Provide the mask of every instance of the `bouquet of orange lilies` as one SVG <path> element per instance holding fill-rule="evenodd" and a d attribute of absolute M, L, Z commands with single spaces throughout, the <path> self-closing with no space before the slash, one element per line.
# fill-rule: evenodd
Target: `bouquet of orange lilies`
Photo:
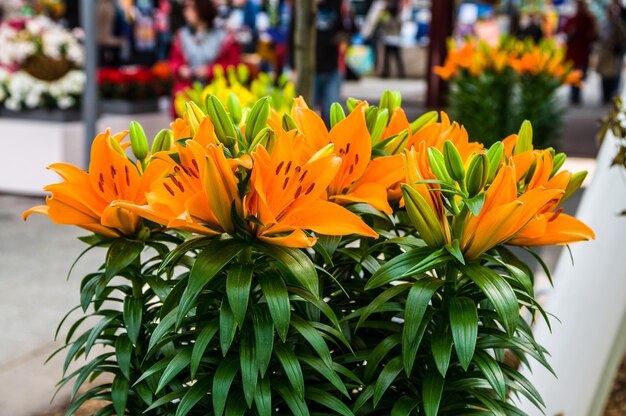
<path fill-rule="evenodd" d="M 449 40 L 448 55 L 443 66 L 436 66 L 434 70 L 439 76 L 453 83 L 449 97 L 450 110 L 454 117 L 464 124 L 472 136 L 486 144 L 492 143 L 496 140 L 509 134 L 524 120 L 530 120 L 535 131 L 536 141 L 539 146 L 546 147 L 555 145 L 558 137 L 563 109 L 556 102 L 556 90 L 564 84 L 581 85 L 581 72 L 573 70 L 571 62 L 565 62 L 565 50 L 557 46 L 553 40 L 543 40 L 537 45 L 530 40 L 520 41 L 503 35 L 495 47 L 484 42 L 469 38 L 459 48 L 454 41 Z"/>
<path fill-rule="evenodd" d="M 531 124 L 524 122 L 520 132 L 488 147 L 469 141 L 467 130 L 444 114 L 429 113 L 409 123 L 398 93 L 386 92 L 377 106 L 350 98 L 347 109 L 333 105 L 330 130 L 300 97 L 294 101 L 292 111 L 281 116 L 270 108 L 268 99 L 258 100 L 238 123 L 216 97 L 206 99 L 207 112 L 188 102 L 183 115 L 155 137 L 151 149 L 140 125 L 132 123 L 128 132 L 100 134 L 94 141 L 89 171 L 63 164 L 52 165 L 63 181 L 45 188 L 51 193 L 44 204 L 23 214 L 43 213 L 58 223 L 76 225 L 95 234 L 84 239 L 92 247 L 108 248 L 103 268 L 83 277 L 80 300 L 83 311 L 99 319 L 81 335 L 83 316 L 68 330 L 66 365 L 84 355 L 89 361 L 62 379 L 61 386 L 75 379 L 74 395 L 86 380 L 108 372 L 113 382 L 104 382 L 75 397 L 70 415 L 88 398 L 109 401 L 99 415 L 331 415 L 453 415 L 490 412 L 497 415 L 524 414 L 507 399 L 520 393 L 541 408 L 541 396 L 505 357 L 511 354 L 526 364 L 530 358 L 549 368 L 545 350 L 535 342 L 529 323 L 520 316 L 521 309 L 546 315 L 534 298 L 532 269 L 506 245 L 529 246 L 571 243 L 595 238 L 584 223 L 560 211 L 559 205 L 580 187 L 584 174 L 560 170 L 566 155 L 533 148 Z M 91 350 L 94 344 L 102 344 L 99 356 Z"/>

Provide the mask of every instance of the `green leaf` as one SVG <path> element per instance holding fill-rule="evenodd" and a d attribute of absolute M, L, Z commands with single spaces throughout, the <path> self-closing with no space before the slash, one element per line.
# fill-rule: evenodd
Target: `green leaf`
<path fill-rule="evenodd" d="M 418 405 L 421 402 L 417 399 L 412 397 L 404 396 L 397 400 L 392 409 L 390 416 L 409 416 L 412 412 Z"/>
<path fill-rule="evenodd" d="M 216 321 L 210 321 L 208 325 L 201 330 L 196 339 L 193 347 L 190 364 L 191 373 L 191 377 L 195 378 L 200 362 L 205 351 L 210 342 L 218 330 L 219 326 Z"/>
<path fill-rule="evenodd" d="M 159 323 L 152 334 L 149 341 L 148 347 L 148 351 L 151 351 L 153 347 L 157 344 L 174 325 L 176 320 L 177 308 L 175 308 L 167 314 Z"/>
<path fill-rule="evenodd" d="M 429 247 L 420 247 L 397 256 L 393 258 L 378 269 L 371 277 L 366 284 L 365 289 L 368 290 L 385 285 L 402 278 L 406 275 L 406 272 L 433 254 L 433 249 Z"/>
<path fill-rule="evenodd" d="M 129 382 L 122 374 L 117 374 L 114 379 L 112 383 L 111 390 L 111 399 L 116 412 L 118 416 L 123 416 L 125 411 L 129 390 Z"/>
<path fill-rule="evenodd" d="M 215 237 L 207 237 L 203 236 L 201 237 L 191 238 L 179 244 L 166 255 L 159 267 L 156 273 L 157 275 L 161 275 L 168 267 L 177 265 L 182 257 L 189 252 L 203 247 L 212 243 Z"/>
<path fill-rule="evenodd" d="M 378 378 L 374 387 L 373 400 L 374 407 L 376 407 L 378 403 L 383 396 L 385 392 L 398 376 L 401 372 L 403 367 L 402 364 L 402 357 L 396 356 L 385 365 Z"/>
<path fill-rule="evenodd" d="M 211 386 L 212 381 L 210 377 L 205 377 L 196 381 L 196 382 L 185 394 L 181 400 L 177 407 L 175 416 L 186 416 L 201 399 L 208 395 L 209 390 Z"/>
<path fill-rule="evenodd" d="M 432 368 L 431 368 L 426 375 L 423 381 L 422 390 L 423 405 L 426 416 L 437 416 L 444 386 L 444 379 L 439 372 Z"/>
<path fill-rule="evenodd" d="M 274 328 L 272 319 L 265 305 L 258 305 L 253 312 L 253 319 L 255 338 L 255 343 L 257 366 L 260 372 L 261 377 L 265 377 L 265 373 L 269 365 L 273 349 L 274 333 Z"/>
<path fill-rule="evenodd" d="M 284 344 L 277 344 L 274 348 L 274 353 L 280 362 L 291 385 L 293 391 L 300 397 L 304 397 L 304 380 L 302 370 L 299 362 L 294 352 L 289 347 Z"/>
<path fill-rule="evenodd" d="M 446 245 L 445 248 L 448 252 L 454 256 L 454 258 L 458 260 L 461 264 L 465 264 L 465 261 L 462 252 L 460 248 L 460 244 L 458 239 L 454 239 L 451 243 Z"/>
<path fill-rule="evenodd" d="M 251 408 L 257 388 L 257 380 L 258 370 L 256 366 L 255 347 L 253 338 L 254 336 L 250 330 L 242 330 L 240 337 L 239 347 L 241 375 L 244 395 L 248 408 Z"/>
<path fill-rule="evenodd" d="M 227 399 L 232 383 L 239 368 L 239 364 L 238 360 L 231 357 L 228 359 L 221 360 L 215 372 L 212 389 L 212 396 L 213 408 L 216 416 L 222 416 L 225 408 Z"/>
<path fill-rule="evenodd" d="M 336 413 L 345 416 L 354 416 L 354 415 L 348 406 L 347 406 L 340 400 L 338 398 L 327 392 L 313 387 L 308 387 L 305 393 L 305 397 L 309 400 L 320 404 L 326 407 Z"/>
<path fill-rule="evenodd" d="M 226 284 L 226 290 L 230 307 L 233 313 L 237 325 L 242 328 L 248 305 L 253 273 L 252 265 L 234 265 L 229 269 Z"/>
<path fill-rule="evenodd" d="M 107 280 L 112 278 L 129 265 L 139 256 L 145 246 L 142 242 L 123 238 L 115 239 L 107 252 L 105 265 L 106 269 L 105 275 Z"/>
<path fill-rule="evenodd" d="M 467 198 L 463 200 L 467 207 L 476 218 L 480 213 L 484 204 L 485 198 L 485 192 L 481 192 L 471 198 Z"/>
<path fill-rule="evenodd" d="M 402 338 L 402 356 L 403 364 L 406 374 L 410 375 L 416 357 L 414 351 L 419 347 L 418 333 L 427 308 L 434 294 L 443 284 L 443 280 L 431 277 L 425 277 L 416 281 L 412 286 L 409 292 L 405 306 L 404 319 Z"/>
<path fill-rule="evenodd" d="M 117 318 L 119 313 L 116 311 L 110 311 L 92 328 L 87 339 L 85 343 L 84 352 L 85 356 L 87 356 L 96 341 L 108 328 Z M 116 327 L 115 323 L 113 326 Z"/>
<path fill-rule="evenodd" d="M 319 296 L 319 279 L 314 265 L 309 257 L 302 251 L 298 249 L 283 247 L 271 244 L 259 244 L 257 248 L 269 256 L 277 260 L 276 265 L 286 278 L 290 278 L 300 286 L 306 289 L 314 295 Z"/>
<path fill-rule="evenodd" d="M 116 359 L 121 372 L 128 379 L 130 379 L 130 367 L 132 350 L 133 346 L 130 340 L 126 334 L 120 334 L 117 338 L 115 344 L 115 349 Z"/>
<path fill-rule="evenodd" d="M 154 409 L 164 405 L 169 404 L 173 401 L 179 399 L 184 395 L 185 391 L 184 389 L 180 389 L 166 394 L 153 402 L 148 408 L 144 410 L 144 414 Z"/>
<path fill-rule="evenodd" d="M 260 273 L 258 277 L 261 287 L 267 303 L 268 309 L 272 318 L 277 331 L 281 339 L 285 342 L 289 327 L 291 310 L 288 292 L 282 277 L 277 273 Z"/>
<path fill-rule="evenodd" d="M 326 365 L 330 368 L 332 368 L 332 360 L 329 349 L 324 339 L 316 329 L 309 322 L 294 315 L 291 320 L 291 324 L 306 340 L 317 353 Z"/>
<path fill-rule="evenodd" d="M 291 387 L 281 380 L 277 380 L 272 383 L 272 385 L 278 392 L 280 396 L 288 406 L 294 416 L 309 416 L 309 411 L 307 406 L 303 399 L 303 395 L 296 394 Z"/>
<path fill-rule="evenodd" d="M 431 337 L 431 348 L 434 361 L 442 377 L 445 377 L 450 362 L 452 347 L 452 335 L 445 321 L 439 321 Z"/>
<path fill-rule="evenodd" d="M 502 400 L 506 400 L 506 382 L 502 371 L 497 361 L 483 350 L 477 350 L 473 360 L 481 370 L 487 380 L 491 385 Z"/>
<path fill-rule="evenodd" d="M 141 325 L 143 310 L 143 299 L 142 299 L 129 296 L 124 299 L 123 314 L 124 323 L 129 337 L 134 346 L 137 344 L 137 340 L 141 329 Z"/>
<path fill-rule="evenodd" d="M 369 316 L 377 311 L 388 301 L 398 295 L 407 290 L 411 287 L 411 283 L 404 283 L 394 286 L 387 289 L 375 298 L 364 308 L 363 307 L 361 311 L 359 320 L 356 326 L 356 330 L 366 321 Z"/>
<path fill-rule="evenodd" d="M 198 255 L 192 268 L 187 287 L 182 295 L 178 309 L 177 323 L 180 324 L 185 316 L 193 306 L 196 299 L 204 288 L 221 270 L 228 263 L 243 249 L 243 246 L 231 240 L 225 240 L 213 239 L 207 245 Z"/>
<path fill-rule="evenodd" d="M 516 326 L 519 319 L 519 307 L 517 299 L 511 287 L 506 280 L 490 269 L 486 267 L 472 264 L 464 267 L 460 270 L 476 284 L 493 304 L 501 320 L 501 323 L 511 337 L 515 331 Z"/>
<path fill-rule="evenodd" d="M 367 357 L 367 363 L 365 367 L 364 377 L 365 381 L 370 381 L 383 358 L 398 345 L 400 345 L 401 339 L 401 335 L 397 333 L 387 337 L 378 344 Z"/>
<path fill-rule="evenodd" d="M 255 405 L 257 410 L 258 416 L 271 416 L 272 412 L 272 402 L 271 387 L 268 376 L 259 380 L 257 384 L 254 399 Z"/>
<path fill-rule="evenodd" d="M 458 297 L 450 299 L 449 310 L 449 314 L 450 324 L 456 352 L 462 367 L 466 371 L 473 357 L 478 333 L 478 317 L 476 305 L 472 300 L 466 297 Z"/>
<path fill-rule="evenodd" d="M 332 369 L 327 366 L 323 361 L 315 357 L 308 355 L 298 355 L 298 360 L 308 365 L 312 371 L 317 372 L 325 378 L 340 392 L 350 400 L 350 396 L 343 382 L 336 372 Z"/>
<path fill-rule="evenodd" d="M 230 348 L 236 334 L 236 328 L 233 314 L 227 299 L 224 299 L 221 305 L 219 317 L 219 336 L 222 355 L 225 356 Z"/>
<path fill-rule="evenodd" d="M 292 293 L 297 295 L 308 302 L 314 306 L 324 314 L 335 327 L 335 328 L 340 329 L 340 325 L 336 315 L 330 306 L 326 302 L 326 301 L 309 293 L 309 292 L 296 287 L 288 287 L 288 291 Z"/>
<path fill-rule="evenodd" d="M 186 348 L 181 351 L 172 358 L 162 374 L 157 387 L 156 392 L 157 393 L 161 390 L 177 375 L 184 369 L 189 365 L 191 358 L 191 348 Z"/>

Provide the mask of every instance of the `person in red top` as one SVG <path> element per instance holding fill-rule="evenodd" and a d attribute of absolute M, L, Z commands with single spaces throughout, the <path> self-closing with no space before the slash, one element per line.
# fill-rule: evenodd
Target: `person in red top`
<path fill-rule="evenodd" d="M 564 25 L 563 30 L 567 37 L 567 46 L 566 59 L 572 61 L 575 68 L 581 70 L 584 78 L 586 74 L 589 64 L 589 58 L 593 42 L 598 39 L 598 31 L 596 21 L 590 12 L 584 0 L 577 0 L 577 12 Z M 576 105 L 580 104 L 580 88 L 572 86 L 571 89 L 570 99 L 571 103 Z"/>
<path fill-rule="evenodd" d="M 190 86 L 196 81 L 205 83 L 211 78 L 214 65 L 226 66 L 239 64 L 240 49 L 234 34 L 215 26 L 214 22 L 217 15 L 217 11 L 211 0 L 185 0 L 183 12 L 186 24 L 176 34 L 172 46 L 169 62 L 175 81 L 173 89 L 173 95 Z"/>

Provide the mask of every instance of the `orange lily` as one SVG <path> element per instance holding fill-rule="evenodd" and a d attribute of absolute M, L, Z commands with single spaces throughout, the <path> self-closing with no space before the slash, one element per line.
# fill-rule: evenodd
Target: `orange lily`
<path fill-rule="evenodd" d="M 109 129 L 96 137 L 92 144 L 89 171 L 87 172 L 75 166 L 63 163 L 54 164 L 49 167 L 63 178 L 65 182 L 49 185 L 43 189 L 53 194 L 46 198 L 46 205 L 36 206 L 24 212 L 23 219 L 34 213 L 47 215 L 57 224 L 72 224 L 107 237 L 135 236 L 141 225 L 139 216 L 132 212 L 111 204 L 116 200 L 122 200 L 137 204 L 145 203 L 145 193 L 151 185 L 167 172 L 168 166 L 161 161 L 152 159 L 144 171 L 140 163 L 134 164 L 124 154 L 123 147 L 127 147 L 127 143 L 120 144 L 127 133 L 126 131 L 111 137 Z"/>
<path fill-rule="evenodd" d="M 332 153 L 333 145 L 328 145 L 316 153 L 301 165 L 294 161 L 299 147 L 304 145 L 302 137 L 296 137 L 292 140 L 278 140 L 271 155 L 263 146 L 259 146 L 252 156 L 254 163 L 250 180 L 251 193 L 247 195 L 245 204 L 246 212 L 258 220 L 250 223 L 251 230 L 260 240 L 289 247 L 310 247 L 315 244 L 316 239 L 308 236 L 303 230 L 309 230 L 323 234 L 332 235 L 356 234 L 373 237 L 377 237 L 376 233 L 357 216 L 339 205 L 322 199 L 328 187 L 340 168 L 342 160 Z"/>

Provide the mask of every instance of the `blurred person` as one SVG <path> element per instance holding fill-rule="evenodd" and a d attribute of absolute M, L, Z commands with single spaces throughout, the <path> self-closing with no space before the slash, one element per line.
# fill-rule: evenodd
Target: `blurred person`
<path fill-rule="evenodd" d="M 155 24 L 157 35 L 157 60 L 162 61 L 166 60 L 168 56 L 171 42 L 171 37 L 170 16 L 172 12 L 172 5 L 170 0 L 159 0 L 156 12 L 155 13 Z"/>
<path fill-rule="evenodd" d="M 116 0 L 98 0 L 96 4 L 96 19 L 97 23 L 96 32 L 96 37 L 98 48 L 98 65 L 101 67 L 119 67 L 121 63 L 121 51 L 125 41 L 123 37 L 119 36 L 116 32 L 116 28 L 119 16 Z"/>
<path fill-rule="evenodd" d="M 581 70 L 583 79 L 585 79 L 588 68 L 592 44 L 598 39 L 598 31 L 596 21 L 588 8 L 587 3 L 583 0 L 577 0 L 577 10 L 575 15 L 564 23 L 563 31 L 567 37 L 567 46 L 566 59 L 572 61 L 575 69 Z M 570 102 L 575 105 L 581 104 L 580 87 L 572 86 L 570 96 Z"/>
<path fill-rule="evenodd" d="M 391 59 L 395 59 L 397 73 L 399 78 L 405 78 L 405 70 L 402 55 L 401 36 L 402 22 L 400 18 L 400 6 L 398 0 L 388 0 L 386 8 L 386 15 L 382 23 L 382 28 L 384 52 L 382 78 L 389 78 L 390 74 L 390 63 Z"/>
<path fill-rule="evenodd" d="M 316 18 L 316 72 L 314 80 L 314 90 L 313 94 L 315 106 L 319 108 L 323 119 L 328 125 L 330 121 L 329 113 L 332 103 L 339 102 L 343 77 L 340 71 L 340 50 L 345 50 L 348 30 L 342 15 L 342 0 L 317 0 L 318 12 Z"/>
<path fill-rule="evenodd" d="M 185 0 L 183 12 L 186 24 L 175 35 L 170 56 L 170 66 L 175 77 L 174 94 L 192 85 L 194 81 L 205 83 L 212 77 L 213 65 L 229 66 L 239 63 L 240 48 L 234 35 L 224 29 L 216 27 L 214 21 L 217 15 L 217 10 L 212 1 L 204 0 Z"/>
<path fill-rule="evenodd" d="M 535 44 L 538 44 L 544 36 L 543 30 L 541 26 L 541 22 L 540 18 L 537 13 L 530 13 L 527 17 L 527 21 L 522 22 L 521 26 L 517 33 L 517 39 L 524 40 L 529 38 L 532 39 Z"/>
<path fill-rule="evenodd" d="M 609 103 L 613 96 L 617 94 L 619 85 L 620 78 L 623 67 L 624 54 L 626 51 L 626 27 L 621 17 L 621 7 L 618 1 L 614 0 L 612 4 L 608 5 L 606 11 L 606 18 L 601 29 L 600 38 L 600 48 L 598 60 L 597 71 L 602 79 L 602 97 L 604 105 Z"/>

